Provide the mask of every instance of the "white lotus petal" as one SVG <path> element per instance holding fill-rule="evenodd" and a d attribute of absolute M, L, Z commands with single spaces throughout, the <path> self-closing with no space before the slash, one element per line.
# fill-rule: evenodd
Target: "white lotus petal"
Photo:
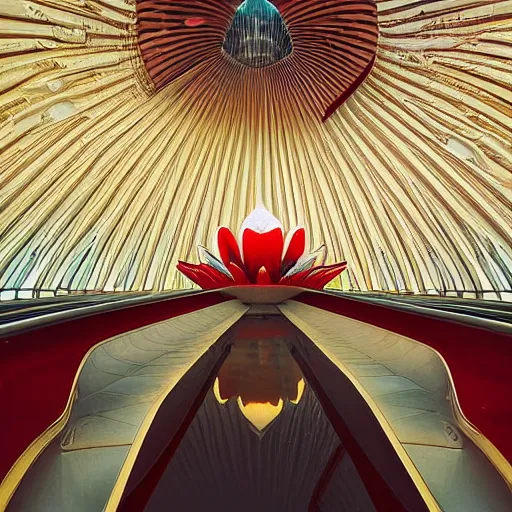
<path fill-rule="evenodd" d="M 246 218 L 242 224 L 240 231 L 240 240 L 244 231 L 249 228 L 258 233 L 266 233 L 277 228 L 283 229 L 281 222 L 264 207 L 259 206 L 252 211 Z"/>
<path fill-rule="evenodd" d="M 215 256 L 207 249 L 203 246 L 199 245 L 198 248 L 198 254 L 200 262 L 208 265 L 214 268 L 227 276 L 232 277 L 230 273 L 225 266 L 222 261 Z"/>
<path fill-rule="evenodd" d="M 307 270 L 311 268 L 315 265 L 323 265 L 325 261 L 326 257 L 326 250 L 325 245 L 321 245 L 318 249 L 307 255 L 301 257 L 293 267 L 286 273 L 284 277 L 289 277 L 298 273 L 302 271 Z"/>

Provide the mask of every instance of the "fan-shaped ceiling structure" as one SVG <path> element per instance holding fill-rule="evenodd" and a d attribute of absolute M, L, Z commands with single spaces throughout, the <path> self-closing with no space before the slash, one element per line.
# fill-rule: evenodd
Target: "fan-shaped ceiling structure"
<path fill-rule="evenodd" d="M 307 225 L 312 249 L 325 242 L 331 261 L 348 261 L 348 269 L 332 285 L 345 289 L 460 294 L 509 299 L 512 287 L 511 142 L 510 42 L 512 10 L 510 1 L 314 0 L 237 1 L 113 0 L 8 0 L 0 5 L 0 290 L 84 291 L 155 290 L 189 287 L 191 283 L 176 270 L 178 260 L 194 261 L 197 244 L 210 244 L 220 224 L 236 229 L 254 208 L 263 204 L 288 227 Z"/>

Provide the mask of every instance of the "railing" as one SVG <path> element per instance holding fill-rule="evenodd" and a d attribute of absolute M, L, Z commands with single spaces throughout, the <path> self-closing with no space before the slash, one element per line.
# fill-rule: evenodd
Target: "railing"
<path fill-rule="evenodd" d="M 361 293 L 378 294 L 395 296 L 442 297 L 512 302 L 512 289 L 486 289 L 478 290 L 468 289 L 464 290 L 446 289 L 441 290 L 437 289 L 425 290 L 419 292 L 405 289 L 395 290 L 390 289 L 386 290 L 382 289 L 364 290 L 360 288 L 346 287 L 335 287 L 325 289 L 328 290 L 352 293 Z M 140 291 L 136 290 L 130 291 L 75 290 L 61 289 L 8 288 L 0 289 L 0 302 L 4 302 L 16 300 L 32 300 L 54 298 L 59 298 L 64 300 L 68 297 L 79 297 L 124 295 L 161 293 L 175 291 L 187 291 L 198 290 L 197 286 L 178 290 L 151 291 L 153 290 Z"/>

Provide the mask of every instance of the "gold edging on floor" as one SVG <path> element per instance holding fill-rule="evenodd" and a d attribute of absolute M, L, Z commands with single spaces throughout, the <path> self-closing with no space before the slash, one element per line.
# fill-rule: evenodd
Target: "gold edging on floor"
<path fill-rule="evenodd" d="M 460 405 L 451 373 L 447 364 L 442 355 L 435 350 L 427 346 L 437 354 L 445 366 L 450 383 L 449 396 L 456 422 L 459 427 L 464 433 L 482 452 L 503 478 L 512 492 L 512 466 L 492 442 L 469 421 L 464 414 Z"/>
<path fill-rule="evenodd" d="M 391 443 L 401 461 L 409 474 L 430 512 L 442 512 L 442 510 L 423 478 L 411 459 L 386 418 L 371 396 L 358 380 L 344 364 L 327 350 L 311 339 L 315 344 L 330 361 L 343 372 L 363 398 L 369 407 Z M 300 320 L 294 313 L 286 313 L 278 306 L 282 313 L 304 333 L 303 329 L 290 316 Z M 352 320 L 350 317 L 344 317 Z"/>
<path fill-rule="evenodd" d="M 42 452 L 59 434 L 65 426 L 71 414 L 72 408 L 76 395 L 79 376 L 86 362 L 90 355 L 95 349 L 103 344 L 112 340 L 114 338 L 110 338 L 95 345 L 89 349 L 82 359 L 75 375 L 67 403 L 63 412 L 60 417 L 32 442 L 16 461 L 7 474 L 0 485 L 0 511 L 5 511 L 12 498 L 26 473 L 34 463 Z"/>
<path fill-rule="evenodd" d="M 79 376 L 87 360 L 92 352 L 100 346 L 126 334 L 126 332 L 102 341 L 90 348 L 83 358 L 76 372 L 69 397 L 63 413 L 60 417 L 31 443 L 16 461 L 4 478 L 0 485 L 0 512 L 4 512 L 26 473 L 44 450 L 59 434 L 65 426 L 70 416 L 75 398 Z M 104 511 L 107 512 L 116 510 L 126 482 L 120 491 L 120 480 L 126 470 L 126 464 L 131 461 L 130 471 L 137 454 L 133 455 L 133 446 L 138 443 L 138 452 L 147 431 L 146 421 L 157 405 L 156 409 L 160 406 L 160 402 L 155 402 L 142 424 L 122 467 Z M 168 321 L 183 315 L 179 315 L 153 324 L 149 324 L 128 332 L 134 333 L 157 323 Z M 120 494 L 116 505 L 111 504 L 113 493 Z M 246 307 L 230 325 L 231 326 L 248 311 Z M 149 420 L 150 425 L 156 412 L 156 410 Z M 129 470 L 125 480 L 127 481 L 129 475 Z M 167 395 L 169 391 L 161 394 Z M 175 382 L 170 389 L 174 388 Z M 231 303 L 237 301 L 227 301 Z"/>
<path fill-rule="evenodd" d="M 458 426 L 464 433 L 482 452 L 493 466 L 503 478 L 512 492 L 512 466 L 495 445 L 468 420 L 464 414 L 459 402 L 453 377 L 447 363 L 441 354 L 435 349 L 426 344 L 414 339 L 386 329 L 376 326 L 372 326 L 378 329 L 403 337 L 416 343 L 435 353 L 442 363 L 448 376 L 450 401 L 455 420 Z M 359 322 L 359 320 L 346 316 L 340 314 L 339 316 Z M 338 366 L 324 350 L 322 350 L 329 358 L 332 362 Z M 346 369 L 347 373 L 350 370 Z M 397 441 L 400 442 L 397 437 Z"/>
<path fill-rule="evenodd" d="M 148 412 L 139 428 L 128 453 L 120 470 L 117 478 L 104 510 L 104 512 L 116 512 L 122 498 L 132 470 L 143 443 L 156 415 L 165 399 L 179 381 L 183 376 L 163 391 L 155 401 Z M 238 320 L 247 312 L 249 308 L 240 304 L 245 309 L 237 313 L 232 313 L 234 318 L 226 319 L 224 322 L 229 324 L 212 343 L 210 346 L 217 342 L 224 333 Z M 189 368 L 198 361 L 196 359 Z"/>
<path fill-rule="evenodd" d="M 322 350 L 327 357 L 342 371 L 355 387 L 370 408 L 385 433 L 410 476 L 428 508 L 432 512 L 442 512 L 441 508 L 421 474 L 399 440 L 395 432 L 378 406 L 371 396 L 344 364 L 334 360 L 326 351 Z"/>

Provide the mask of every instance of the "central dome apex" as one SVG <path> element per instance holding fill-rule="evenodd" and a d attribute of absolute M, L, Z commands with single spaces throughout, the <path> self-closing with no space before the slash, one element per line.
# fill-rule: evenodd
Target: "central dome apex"
<path fill-rule="evenodd" d="M 289 31 L 278 9 L 273 4 L 266 0 L 245 0 L 238 8 L 227 31 L 223 46 L 223 50 L 236 60 L 245 65 L 256 68 L 269 66 L 287 57 L 292 51 L 292 43 Z"/>

